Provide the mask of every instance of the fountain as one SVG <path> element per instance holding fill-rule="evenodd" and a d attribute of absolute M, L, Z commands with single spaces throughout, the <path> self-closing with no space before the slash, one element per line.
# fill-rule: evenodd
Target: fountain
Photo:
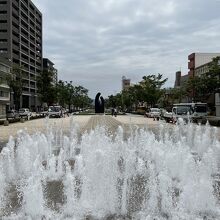
<path fill-rule="evenodd" d="M 72 125 L 70 135 L 64 135 L 61 130 L 50 128 L 44 133 L 37 132 L 31 136 L 24 131 L 20 131 L 16 140 L 11 137 L 0 155 L 0 216 L 4 219 L 77 219 L 139 219 L 148 220 L 179 219 L 183 220 L 194 219 L 220 219 L 219 190 L 220 182 L 219 178 L 220 152 L 220 145 L 215 128 L 208 126 L 198 126 L 193 124 L 176 126 L 172 131 L 168 131 L 165 124 L 161 124 L 156 135 L 147 128 L 141 129 L 130 127 L 129 135 L 124 136 L 124 131 L 121 126 L 113 136 L 108 133 L 105 127 L 98 127 L 79 136 L 79 130 L 77 126 Z"/>

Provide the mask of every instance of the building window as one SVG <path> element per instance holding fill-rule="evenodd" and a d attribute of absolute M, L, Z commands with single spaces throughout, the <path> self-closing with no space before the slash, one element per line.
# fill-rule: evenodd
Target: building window
<path fill-rule="evenodd" d="M 0 4 L 6 4 L 8 2 L 6 1 L 0 1 Z"/>
<path fill-rule="evenodd" d="M 0 20 L 0 23 L 7 23 L 7 20 Z"/>
<path fill-rule="evenodd" d="M 7 14 L 7 11 L 0 11 L 0 14 Z"/>
<path fill-rule="evenodd" d="M 4 97 L 4 98 L 9 96 L 9 93 L 4 91 L 1 91 L 0 89 L 0 97 Z"/>
<path fill-rule="evenodd" d="M 0 105 L 0 115 L 1 117 L 6 115 L 6 106 L 1 104 Z"/>
<path fill-rule="evenodd" d="M 7 48 L 0 48 L 0 53 L 7 53 Z"/>
<path fill-rule="evenodd" d="M 4 65 L 0 64 L 0 71 L 7 73 L 11 72 L 10 71 L 10 68 Z"/>
<path fill-rule="evenodd" d="M 8 31 L 6 29 L 2 29 L 1 28 L 0 33 L 6 33 Z"/>
<path fill-rule="evenodd" d="M 0 39 L 0 43 L 6 43 L 7 41 L 7 39 Z"/>

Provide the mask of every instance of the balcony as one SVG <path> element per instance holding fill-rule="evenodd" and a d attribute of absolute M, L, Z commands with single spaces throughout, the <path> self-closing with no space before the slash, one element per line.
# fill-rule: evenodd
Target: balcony
<path fill-rule="evenodd" d="M 30 44 L 30 48 L 35 54 L 35 47 L 31 42 Z"/>
<path fill-rule="evenodd" d="M 19 51 L 20 49 L 20 47 L 18 45 L 14 44 L 13 43 L 13 48 L 12 46 L 13 50 Z"/>
<path fill-rule="evenodd" d="M 35 31 L 31 28 L 29 33 L 33 40 L 34 37 L 35 39 Z"/>
<path fill-rule="evenodd" d="M 30 74 L 32 75 L 30 75 L 30 80 L 35 81 L 36 81 L 36 79 L 35 75 Z M 34 86 L 34 88 L 35 88 L 35 87 Z"/>
<path fill-rule="evenodd" d="M 29 11 L 29 16 L 32 22 L 35 23 L 35 18 L 34 14 Z"/>
<path fill-rule="evenodd" d="M 30 82 L 30 88 L 35 89 L 36 88 L 35 83 L 36 82 Z"/>
<path fill-rule="evenodd" d="M 37 22 L 36 23 L 36 29 L 37 27 L 40 32 L 42 29 L 42 25 L 39 21 Z"/>
<path fill-rule="evenodd" d="M 12 30 L 13 32 L 18 33 L 19 33 L 19 29 L 14 26 L 13 25 Z"/>
<path fill-rule="evenodd" d="M 35 55 L 31 54 L 30 55 L 30 59 L 31 57 L 30 61 L 31 59 L 35 60 Z"/>
<path fill-rule="evenodd" d="M 35 25 L 34 22 L 30 20 L 30 27 L 33 29 L 35 29 Z"/>
<path fill-rule="evenodd" d="M 21 60 L 22 62 L 27 64 L 28 65 L 29 64 L 29 60 L 23 57 L 21 57 Z"/>
<path fill-rule="evenodd" d="M 22 31 L 24 30 L 25 35 L 28 37 L 28 27 L 22 24 L 21 27 L 22 28 Z M 23 32 L 22 32 L 23 33 Z M 25 32 L 26 32 L 26 33 Z"/>
<path fill-rule="evenodd" d="M 31 2 L 29 4 L 29 8 L 32 13 L 35 14 L 35 9 Z"/>
<path fill-rule="evenodd" d="M 26 8 L 28 6 L 28 2 L 24 0 L 21 0 L 21 2 Z"/>
<path fill-rule="evenodd" d="M 34 95 L 36 94 L 36 90 L 34 89 L 30 89 L 31 94 Z"/>
<path fill-rule="evenodd" d="M 22 75 L 22 78 L 28 80 L 29 80 L 29 74 L 26 72 L 25 71 Z"/>
<path fill-rule="evenodd" d="M 23 88 L 29 88 L 29 85 L 27 83 L 23 83 Z"/>
<path fill-rule="evenodd" d="M 37 60 L 36 63 L 36 65 L 41 67 L 42 66 L 41 61 L 42 60 Z"/>
<path fill-rule="evenodd" d="M 28 35 L 27 35 L 22 32 L 20 34 L 24 39 L 28 39 Z"/>
<path fill-rule="evenodd" d="M 28 61 L 28 59 L 27 55 L 29 55 L 29 53 L 30 52 L 26 51 L 26 48 L 25 50 L 23 49 L 21 47 L 21 53 L 23 57 L 27 57 L 24 59 L 27 59 Z"/>
<path fill-rule="evenodd" d="M 28 43 L 26 41 L 21 40 L 21 44 L 25 47 L 27 48 L 27 51 L 29 46 Z"/>
<path fill-rule="evenodd" d="M 18 9 L 18 1 L 14 0 L 13 0 L 13 5 L 15 5 Z"/>
<path fill-rule="evenodd" d="M 31 59 L 30 62 L 31 65 L 34 66 L 35 66 L 35 61 Z"/>
<path fill-rule="evenodd" d="M 23 7 L 22 8 L 22 4 L 20 8 L 21 10 L 21 11 L 25 16 L 26 17 L 28 18 L 28 9 Z"/>
<path fill-rule="evenodd" d="M 22 69 L 25 71 L 29 71 L 28 65 L 24 63 L 21 63 Z"/>
<path fill-rule="evenodd" d="M 13 58 L 19 60 L 20 58 L 20 56 L 18 54 L 14 53 L 13 54 Z"/>
<path fill-rule="evenodd" d="M 12 16 L 13 14 L 15 18 L 16 16 L 17 20 L 19 17 L 18 8 L 15 8 L 13 5 L 12 10 Z"/>

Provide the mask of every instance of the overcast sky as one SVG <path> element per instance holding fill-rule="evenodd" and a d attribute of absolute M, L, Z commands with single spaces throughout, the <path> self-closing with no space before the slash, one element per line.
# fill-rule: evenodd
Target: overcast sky
<path fill-rule="evenodd" d="M 141 81 L 143 75 L 162 73 L 164 77 L 169 77 L 166 87 L 173 86 L 175 77 L 175 72 L 181 69 L 183 74 L 187 73 L 188 55 L 193 52 L 220 52 L 220 0 L 104 0 L 32 0 L 43 14 L 43 55 L 54 62 L 59 72 L 59 79 L 70 81 L 71 79 L 75 85 L 82 85 L 89 89 L 89 94 L 92 98 L 99 91 L 106 97 L 121 90 L 121 79 L 123 75 L 130 79 L 134 83 Z"/>

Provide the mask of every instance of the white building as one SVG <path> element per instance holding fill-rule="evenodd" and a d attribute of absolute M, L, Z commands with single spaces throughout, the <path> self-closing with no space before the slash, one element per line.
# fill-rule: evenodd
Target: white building
<path fill-rule="evenodd" d="M 205 74 L 209 72 L 209 65 L 215 57 L 220 57 L 220 53 L 193 53 L 188 56 L 188 68 L 189 70 L 188 75 L 191 76 L 199 76 L 203 74 Z M 220 93 L 216 93 L 214 96 L 216 112 L 216 116 L 220 117 Z"/>

